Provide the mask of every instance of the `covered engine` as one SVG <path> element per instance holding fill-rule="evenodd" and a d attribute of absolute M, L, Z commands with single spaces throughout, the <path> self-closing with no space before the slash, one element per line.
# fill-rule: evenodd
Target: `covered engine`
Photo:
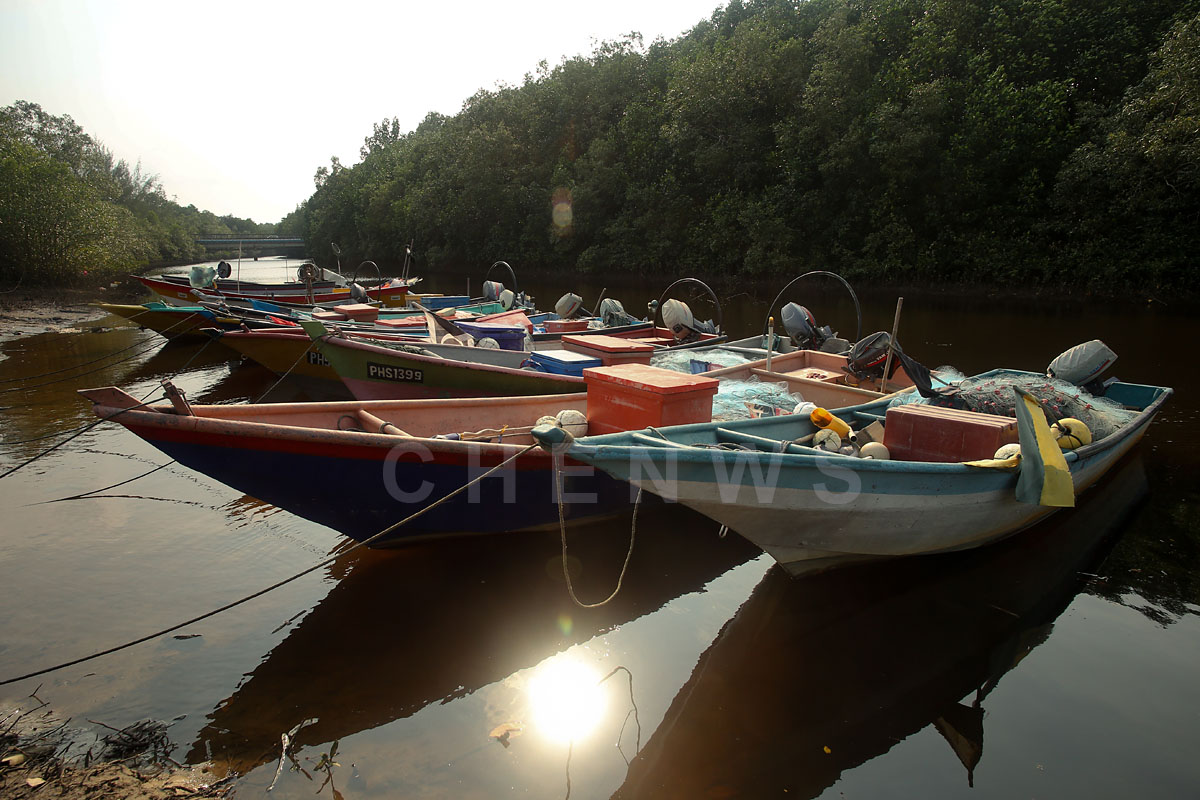
<path fill-rule="evenodd" d="M 849 364 L 843 369 L 860 380 L 878 380 L 883 378 L 891 337 L 887 331 L 878 331 L 863 338 L 853 346 L 848 354 Z M 891 379 L 900 365 L 903 351 L 898 342 L 892 348 L 893 358 L 887 379 Z"/>
<path fill-rule="evenodd" d="M 621 301 L 614 298 L 606 298 L 601 301 L 597 314 L 605 327 L 615 327 L 633 324 L 641 321 L 626 312 Z"/>
<path fill-rule="evenodd" d="M 1115 353 L 1100 340 L 1096 339 L 1076 346 L 1064 352 L 1051 361 L 1047 369 L 1047 375 L 1080 386 L 1086 386 L 1099 380 L 1101 374 L 1113 364 L 1117 357 Z"/>
<path fill-rule="evenodd" d="M 716 332 L 716 327 L 711 320 L 702 322 L 696 320 L 689 306 L 685 302 L 672 298 L 665 301 L 661 306 L 661 310 L 664 326 L 670 330 L 677 343 L 684 343 L 698 340 L 702 334 L 711 334 Z"/>
<path fill-rule="evenodd" d="M 563 320 L 569 319 L 582 307 L 582 299 L 579 295 L 569 292 L 561 297 L 555 305 L 555 313 Z"/>
<path fill-rule="evenodd" d="M 827 340 L 835 336 L 830 326 L 818 326 L 813 314 L 805 307 L 793 302 L 789 302 L 781 309 L 781 321 L 785 331 L 795 346 L 799 349 L 821 349 Z"/>
<path fill-rule="evenodd" d="M 502 293 L 506 290 L 502 282 L 488 280 L 483 282 L 483 295 L 486 300 L 492 302 L 500 301 Z"/>

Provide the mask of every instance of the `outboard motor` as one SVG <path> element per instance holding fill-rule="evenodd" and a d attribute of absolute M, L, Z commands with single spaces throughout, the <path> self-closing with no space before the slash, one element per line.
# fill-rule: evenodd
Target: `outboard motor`
<path fill-rule="evenodd" d="M 217 272 L 218 277 L 225 279 L 229 278 L 232 273 L 232 268 L 230 264 L 224 260 L 218 263 Z"/>
<path fill-rule="evenodd" d="M 566 320 L 571 318 L 580 308 L 582 304 L 582 299 L 579 295 L 572 293 L 567 293 L 561 297 L 555 305 L 555 312 L 561 319 Z"/>
<path fill-rule="evenodd" d="M 664 324 L 671 332 L 677 343 L 686 343 L 698 340 L 702 334 L 711 334 L 716 332 L 716 327 L 711 320 L 701 322 L 696 320 L 689 306 L 685 303 L 672 297 L 663 303 L 661 309 Z"/>
<path fill-rule="evenodd" d="M 515 301 L 515 295 L 510 289 L 503 289 L 499 295 L 499 301 L 502 307 L 506 311 L 512 309 Z"/>
<path fill-rule="evenodd" d="M 499 301 L 502 293 L 505 289 L 504 285 L 497 281 L 484 281 L 483 286 L 483 293 L 485 300 L 492 302 Z"/>
<path fill-rule="evenodd" d="M 1116 354 L 1100 340 L 1096 339 L 1076 346 L 1057 356 L 1048 366 L 1047 375 L 1082 387 L 1094 395 L 1104 395 L 1105 382 L 1100 379 L 1101 374 L 1110 367 L 1117 358 Z"/>
<path fill-rule="evenodd" d="M 665 327 L 670 330 L 676 339 L 682 339 L 686 337 L 695 324 L 694 316 L 689 306 L 678 299 L 671 298 L 665 301 L 660 308 Z"/>
<path fill-rule="evenodd" d="M 596 313 L 601 319 L 604 327 L 615 327 L 633 324 L 640 321 L 625 311 L 622 303 L 614 298 L 605 298 L 601 303 Z"/>
<path fill-rule="evenodd" d="M 848 355 L 849 363 L 843 369 L 860 380 L 879 380 L 883 377 L 891 336 L 885 331 L 879 331 L 865 337 L 853 346 Z M 897 342 L 892 348 L 893 356 L 890 373 L 886 378 L 891 379 L 900 365 L 900 356 L 903 352 L 900 346 Z"/>
<path fill-rule="evenodd" d="M 369 297 L 365 289 L 359 284 L 355 282 L 350 284 L 350 295 L 353 300 L 358 303 L 369 302 Z"/>
<path fill-rule="evenodd" d="M 799 349 L 820 349 L 827 339 L 831 338 L 834 334 L 829 326 L 818 326 L 812 313 L 805 307 L 793 302 L 789 302 L 781 310 L 781 320 L 784 328 L 794 345 Z"/>

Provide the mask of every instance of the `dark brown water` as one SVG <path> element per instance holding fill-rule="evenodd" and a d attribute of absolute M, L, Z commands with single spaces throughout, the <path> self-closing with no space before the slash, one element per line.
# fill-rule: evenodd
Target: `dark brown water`
<path fill-rule="evenodd" d="M 1100 337 L 1120 354 L 1114 372 L 1126 380 L 1171 385 L 1177 392 L 1132 458 L 1067 513 L 995 547 L 956 556 L 911 560 L 804 579 L 790 579 L 735 536 L 719 539 L 715 524 L 678 508 L 644 511 L 625 587 L 612 604 L 592 610 L 573 605 L 563 584 L 557 533 L 502 537 L 383 553 L 356 552 L 271 594 L 195 626 L 101 659 L 0 689 L 0 706 L 34 691 L 87 730 L 89 719 L 120 727 L 147 717 L 170 721 L 176 759 L 241 773 L 237 797 L 260 797 L 274 776 L 281 734 L 310 719 L 296 735 L 298 763 L 308 771 L 338 742 L 334 786 L 346 797 L 565 797 L 630 797 L 1187 797 L 1200 791 L 1197 664 L 1200 660 L 1200 516 L 1196 483 L 1200 384 L 1185 352 L 1198 326 L 1190 316 L 1159 306 L 1131 311 L 1081 303 L 1061 311 L 1009 302 L 962 302 L 911 293 L 905 299 L 900 335 L 908 353 L 931 365 L 951 364 L 968 373 L 999 366 L 1039 369 L 1069 345 Z M 134 477 L 169 459 L 117 425 L 87 431 L 0 482 L 0 680 L 130 640 L 261 589 L 345 547 L 342 537 L 175 465 L 86 499 L 49 502 Z M 275 377 L 212 346 L 160 343 L 156 336 L 100 317 L 96 329 L 0 342 L 0 473 L 32 457 L 94 419 L 75 388 L 116 384 L 142 398 L 170 376 L 198 403 L 257 399 Z M 630 519 L 570 531 L 581 598 L 596 600 L 610 592 L 629 544 Z M 760 330 L 775 290 L 720 286 L 727 326 L 737 335 Z M 793 295 L 846 334 L 854 333 L 853 306 L 837 292 L 802 288 Z M 527 286 L 546 307 L 569 288 L 593 304 L 604 282 L 542 281 Z M 285 768 L 273 797 L 311 797 L 325 776 Z M 864 331 L 891 328 L 895 297 L 864 297 Z M 638 312 L 661 285 L 608 289 Z M 31 377 L 132 347 L 108 360 L 38 379 Z M 461 292 L 464 279 L 429 277 L 430 288 Z M 503 746 L 488 735 L 504 723 L 522 728 Z M 268 399 L 299 396 L 283 383 Z"/>

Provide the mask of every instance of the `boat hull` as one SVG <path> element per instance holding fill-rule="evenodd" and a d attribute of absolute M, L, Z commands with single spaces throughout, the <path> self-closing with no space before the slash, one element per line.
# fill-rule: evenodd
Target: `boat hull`
<path fill-rule="evenodd" d="M 809 450 L 801 455 L 794 446 L 787 452 L 688 446 L 688 431 L 712 430 L 712 425 L 681 426 L 673 443 L 638 434 L 616 434 L 574 444 L 568 452 L 612 475 L 691 508 L 726 526 L 760 547 L 793 574 L 813 572 L 858 561 L 963 550 L 1002 539 L 1050 515 L 1057 509 L 1016 500 L 1017 470 L 952 463 L 930 463 L 861 459 Z M 1110 436 L 1065 455 L 1076 493 L 1084 491 L 1137 444 L 1171 390 L 1157 387 L 1134 387 L 1156 395 L 1143 411 Z M 646 446 L 630 446 L 630 437 Z M 760 422 L 738 429 L 746 432 Z"/>
<path fill-rule="evenodd" d="M 378 547 L 397 546 L 413 541 L 454 536 L 499 533 L 559 526 L 552 457 L 540 448 L 529 450 L 499 472 L 453 497 L 448 497 L 483 473 L 526 449 L 529 437 L 509 437 L 509 443 L 420 438 L 354 431 L 305 428 L 302 419 L 277 425 L 253 422 L 255 412 L 271 406 L 221 407 L 211 412 L 196 406 L 197 413 L 228 413 L 243 419 L 223 419 L 172 413 L 169 406 L 159 410 L 123 407 L 103 395 L 116 390 L 90 390 L 98 417 L 111 418 L 182 464 L 259 499 L 361 541 L 427 507 L 431 510 L 371 544 Z M 592 468 L 569 460 L 563 473 L 565 519 L 576 520 L 606 516 L 626 510 L 631 504 L 631 487 Z M 587 409 L 583 395 L 554 398 L 519 398 L 502 412 L 515 419 L 563 408 Z M 461 418 L 492 419 L 497 409 L 485 403 L 460 403 L 451 412 Z M 363 403 L 293 404 L 289 407 L 321 410 L 342 407 L 350 418 Z"/>
<path fill-rule="evenodd" d="M 218 288 L 222 296 L 238 299 L 255 299 L 310 304 L 341 302 L 352 303 L 350 288 L 323 283 L 311 291 L 303 284 L 258 285 L 245 282 L 229 281 L 218 281 Z M 192 305 L 196 299 L 191 286 L 184 280 L 172 280 L 167 277 L 134 276 L 144 285 L 165 301 L 174 305 Z M 365 290 L 369 297 L 388 307 L 400 307 L 407 304 L 408 286 L 374 288 Z"/>
<path fill-rule="evenodd" d="M 325 335 L 318 340 L 315 350 L 327 360 L 350 392 L 361 400 L 515 396 L 557 394 L 584 390 L 583 378 L 571 376 L 555 375 L 494 364 L 478 363 L 398 351 L 356 340 Z M 469 354 L 479 358 L 505 357 L 513 351 L 484 351 Z M 474 352 L 478 348 L 463 348 Z"/>

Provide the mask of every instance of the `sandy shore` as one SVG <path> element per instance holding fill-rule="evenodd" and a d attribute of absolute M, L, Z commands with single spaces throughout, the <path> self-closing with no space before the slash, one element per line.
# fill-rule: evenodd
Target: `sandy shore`
<path fill-rule="evenodd" d="M 45 290 L 24 290 L 0 296 L 0 342 L 20 337 L 50 332 L 67 333 L 80 332 L 95 328 L 108 315 L 96 305 L 101 302 L 118 303 L 141 303 L 149 299 L 149 294 L 136 282 L 115 284 L 108 286 Z"/>

